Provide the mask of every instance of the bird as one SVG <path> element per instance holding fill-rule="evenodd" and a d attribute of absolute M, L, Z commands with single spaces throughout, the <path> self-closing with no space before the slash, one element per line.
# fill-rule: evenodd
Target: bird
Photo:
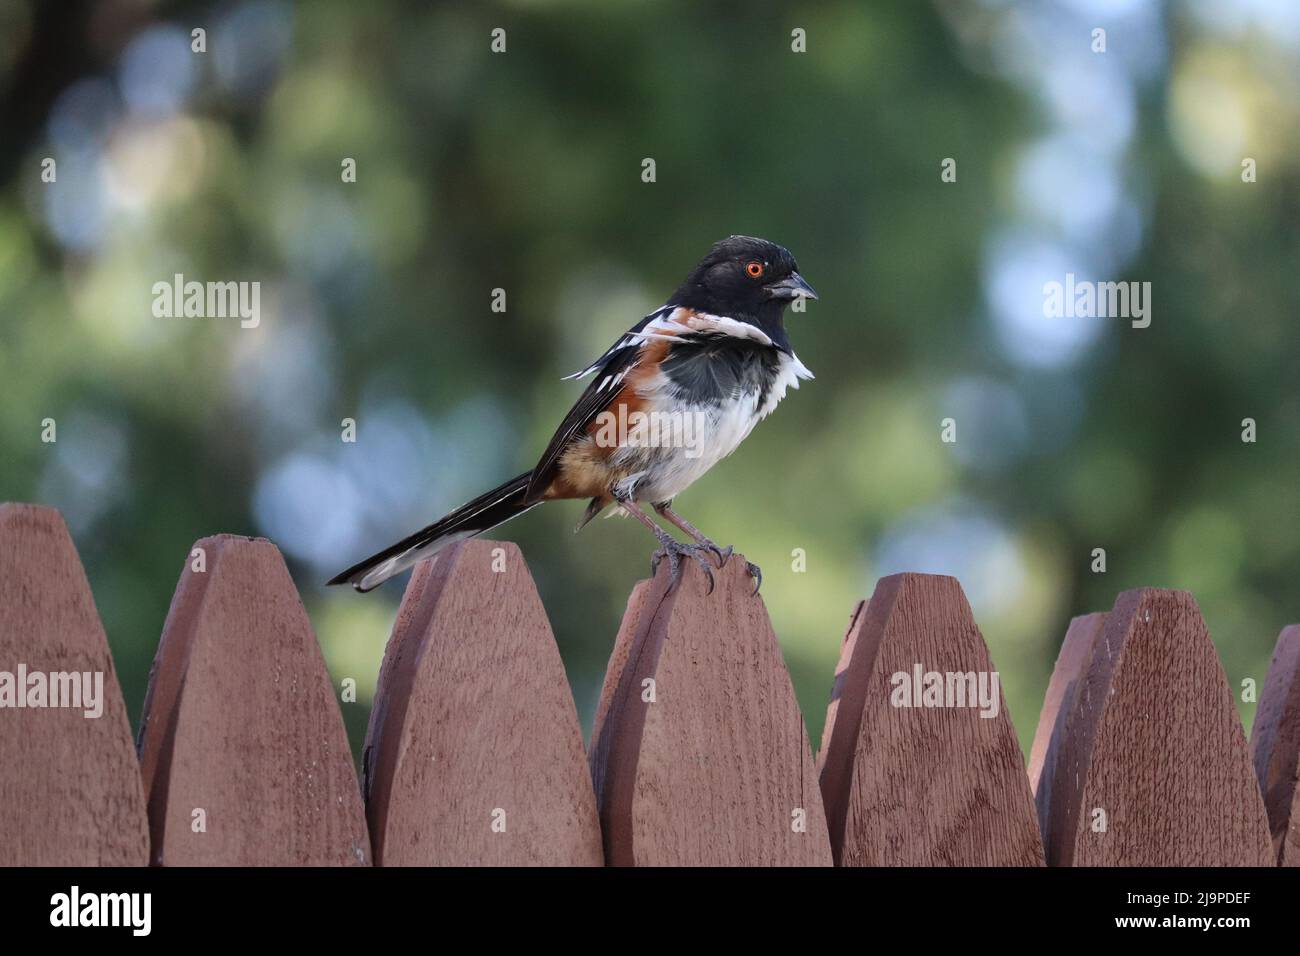
<path fill-rule="evenodd" d="M 730 560 L 735 548 L 720 546 L 671 508 L 675 498 L 735 449 L 799 382 L 815 377 L 794 353 L 785 325 L 785 310 L 798 299 L 818 299 L 787 248 L 765 239 L 735 235 L 716 242 L 662 306 L 640 319 L 596 360 L 564 380 L 594 377 L 560 424 L 535 467 L 472 499 L 433 523 L 341 572 L 327 583 L 367 592 L 453 543 L 483 533 L 548 501 L 590 499 L 575 533 L 609 506 L 643 524 L 660 544 L 652 556 L 652 575 L 665 557 L 670 563 L 670 589 L 676 586 L 687 557 L 702 568 L 712 593 L 714 562 L 720 569 Z M 644 504 L 692 539 L 689 544 L 672 535 L 645 512 Z M 747 561 L 757 595 L 762 579 L 761 568 Z"/>

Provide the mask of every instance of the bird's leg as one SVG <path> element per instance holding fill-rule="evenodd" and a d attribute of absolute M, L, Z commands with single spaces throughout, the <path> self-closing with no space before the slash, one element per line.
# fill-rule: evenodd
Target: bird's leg
<path fill-rule="evenodd" d="M 671 509 L 671 501 L 653 503 L 654 510 L 671 523 L 689 535 L 702 547 L 714 553 L 719 561 L 719 568 L 724 567 L 734 552 L 733 545 L 722 548 L 706 536 L 688 521 Z M 754 594 L 758 592 L 762 578 L 761 568 L 755 564 L 747 561 L 747 570 L 755 580 Z"/>
<path fill-rule="evenodd" d="M 623 496 L 616 493 L 615 497 L 621 507 L 643 524 L 653 533 L 662 547 L 652 555 L 652 575 L 656 572 L 660 561 L 666 556 L 670 563 L 670 579 L 669 590 L 675 588 L 680 578 L 681 570 L 680 560 L 682 555 L 689 555 L 699 564 L 708 581 L 708 594 L 714 590 L 713 570 L 711 564 L 700 552 L 705 549 L 699 545 L 689 545 L 677 540 L 652 520 L 632 501 L 630 496 Z"/>
<path fill-rule="evenodd" d="M 684 518 L 671 509 L 671 500 L 652 504 L 655 511 L 674 525 L 686 533 L 704 548 L 711 551 L 717 556 L 720 568 L 725 566 L 734 551 L 732 546 L 722 548 L 706 536 L 697 528 Z"/>

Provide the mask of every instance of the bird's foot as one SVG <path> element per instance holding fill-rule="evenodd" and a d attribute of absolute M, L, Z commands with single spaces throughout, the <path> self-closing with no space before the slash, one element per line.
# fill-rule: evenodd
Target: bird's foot
<path fill-rule="evenodd" d="M 705 551 L 716 550 L 703 545 L 684 543 L 666 534 L 661 541 L 662 547 L 652 554 L 652 575 L 656 573 L 659 565 L 664 558 L 668 558 L 670 569 L 669 591 L 675 589 L 681 577 L 682 565 L 682 557 L 688 556 L 699 565 L 708 582 L 707 594 L 713 592 L 715 584 L 712 565 L 704 555 Z"/>
<path fill-rule="evenodd" d="M 762 575 L 761 568 L 756 564 L 747 561 L 746 564 L 748 573 L 754 578 L 754 588 L 751 596 L 757 596 L 762 582 Z"/>

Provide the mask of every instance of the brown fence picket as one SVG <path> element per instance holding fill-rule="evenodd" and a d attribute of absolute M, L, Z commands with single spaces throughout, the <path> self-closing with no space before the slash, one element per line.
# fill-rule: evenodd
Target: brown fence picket
<path fill-rule="evenodd" d="M 1046 832 L 1050 815 L 1051 791 L 1056 759 L 1059 755 L 1066 717 L 1071 712 L 1080 674 L 1086 668 L 1094 641 L 1104 626 L 1107 614 L 1093 613 L 1072 619 L 1059 652 L 1044 700 L 1031 749 L 1028 770 L 1030 785 L 1036 801 L 1041 832 Z"/>
<path fill-rule="evenodd" d="M 716 591 L 707 595 L 702 571 L 690 564 L 677 588 L 668 592 L 668 564 L 632 597 L 606 682 L 607 703 L 594 735 L 591 758 L 608 862 L 615 865 L 827 865 L 831 862 L 824 815 L 805 728 L 778 645 L 761 598 L 754 596 L 743 558 L 738 555 L 716 574 Z"/>
<path fill-rule="evenodd" d="M 1283 629 L 1279 636 L 1256 713 L 1251 736 L 1255 771 L 1263 794 L 1276 860 L 1281 866 L 1300 866 L 1300 706 L 1300 625 L 1292 625 Z"/>
<path fill-rule="evenodd" d="M 384 660 L 365 748 L 364 779 L 377 863 L 385 865 L 600 865 L 602 861 L 597 815 L 576 710 L 552 631 L 521 552 L 514 544 L 480 539 L 459 543 L 418 566 L 407 589 Z"/>
<path fill-rule="evenodd" d="M 148 859 L 148 832 L 139 765 L 132 746 L 129 721 L 104 632 L 83 567 L 61 516 L 55 509 L 22 504 L 0 504 L 0 673 L 0 698 L 5 700 L 0 712 L 0 865 L 54 866 L 145 865 Z M 98 717 L 86 717 L 87 707 L 52 707 L 47 677 L 52 673 L 91 673 L 91 692 L 102 674 Z M 17 707 L 20 695 L 24 704 L 42 701 L 27 695 L 43 682 L 47 685 L 43 705 Z M 46 680 L 29 684 L 28 677 L 44 674 Z"/>
<path fill-rule="evenodd" d="M 1232 694 L 1196 602 L 1188 592 L 1143 588 L 1121 594 L 1095 637 L 1087 663 L 1081 668 L 1053 767 L 1050 813 L 1044 835 L 1050 865 L 1200 866 L 1272 864 L 1272 855 L 1265 812 Z"/>
<path fill-rule="evenodd" d="M 881 579 L 871 599 L 855 613 L 845 645 L 821 767 L 821 783 L 836 862 L 843 865 L 1043 865 L 1041 843 L 1022 756 L 999 686 L 996 716 L 982 717 L 979 707 L 897 706 L 891 697 L 918 664 L 924 672 L 992 675 L 992 662 L 961 588 L 954 578 L 922 574 L 901 574 Z"/>
<path fill-rule="evenodd" d="M 197 541 L 176 589 L 151 674 L 140 738 L 155 863 L 171 865 L 363 865 L 369 862 L 369 845 L 362 805 L 341 714 L 307 615 L 278 550 L 267 540 L 221 535 Z"/>

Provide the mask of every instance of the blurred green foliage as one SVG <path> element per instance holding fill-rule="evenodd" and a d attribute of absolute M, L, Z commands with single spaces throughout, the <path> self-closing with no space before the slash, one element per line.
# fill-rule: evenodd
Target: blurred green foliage
<path fill-rule="evenodd" d="M 1190 6 L 1149 3 L 516 3 L 497 6 L 409 3 L 26 4 L 10 0 L 0 17 L 0 384 L 0 498 L 59 505 L 73 527 L 136 719 L 171 591 L 193 540 L 216 531 L 269 535 L 285 550 L 335 678 L 357 677 L 363 700 L 344 709 L 357 750 L 400 584 L 366 596 L 321 587 L 328 575 L 532 464 L 581 385 L 562 382 L 665 296 L 716 238 L 742 232 L 787 244 L 822 298 L 788 320 L 799 356 L 818 374 L 677 505 L 693 521 L 765 568 L 764 594 L 816 743 L 848 614 L 880 574 L 905 568 L 958 573 L 969 592 L 1025 748 L 1069 616 L 1110 607 L 1119 590 L 1148 585 L 1191 589 L 1201 604 L 1231 683 L 1263 678 L 1277 631 L 1300 616 L 1300 349 L 1296 335 L 1300 40 L 1267 21 L 1287 8 L 1263 3 L 1257 20 L 1214 20 Z M 629 590 L 647 568 L 651 541 L 633 522 L 598 522 L 574 538 L 579 504 L 542 507 L 495 533 L 520 541 L 550 615 L 586 727 Z M 1152 282 L 1152 327 L 1109 318 L 1088 327 L 1032 314 L 1043 283 L 1092 269 L 1101 278 Z M 153 317 L 151 287 L 178 272 L 194 279 L 262 282 L 262 323 Z M 1088 49 L 1094 23 L 1110 23 L 1108 53 Z M 358 443 L 338 441 L 343 418 L 358 420 Z M 1243 156 L 1258 159 L 1258 183 L 1241 181 Z M 190 52 L 192 27 L 207 29 L 207 53 Z M 507 52 L 489 51 L 492 28 L 507 29 Z M 39 441 L 44 418 L 58 421 L 58 443 Z M 945 417 L 957 420 L 957 444 L 939 441 Z M 957 159 L 957 182 L 940 181 L 943 158 Z M 57 158 L 57 182 L 41 182 L 44 157 Z M 1258 442 L 1240 440 L 1245 417 L 1258 420 Z M 489 310 L 494 288 L 507 290 L 507 312 Z M 1089 569 L 1096 547 L 1107 549 L 1107 573 Z M 793 28 L 806 30 L 807 53 L 791 52 Z M 641 182 L 643 158 L 656 160 L 656 182 Z M 356 183 L 340 177 L 344 157 L 356 159 Z"/>

